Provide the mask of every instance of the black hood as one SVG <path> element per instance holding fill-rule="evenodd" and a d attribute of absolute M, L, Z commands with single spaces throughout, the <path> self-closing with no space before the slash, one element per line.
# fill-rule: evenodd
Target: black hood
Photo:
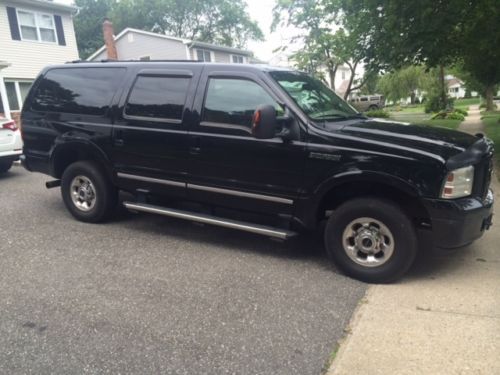
<path fill-rule="evenodd" d="M 367 119 L 367 120 L 360 119 L 360 120 L 345 125 L 340 129 L 340 133 L 365 139 L 421 150 L 441 157 L 446 160 L 450 157 L 463 152 L 474 144 L 479 138 L 463 132 L 438 127 L 423 125 L 409 125 L 404 123 L 382 120 Z"/>

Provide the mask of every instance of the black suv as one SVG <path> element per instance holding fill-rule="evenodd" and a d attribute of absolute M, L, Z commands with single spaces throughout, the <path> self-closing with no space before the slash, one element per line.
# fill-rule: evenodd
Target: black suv
<path fill-rule="evenodd" d="M 361 115 L 320 82 L 305 74 L 287 69 L 237 64 L 207 64 L 195 62 L 100 62 L 96 63 L 73 63 L 45 68 L 36 80 L 23 107 L 22 128 L 24 143 L 23 163 L 28 170 L 45 173 L 57 179 L 46 183 L 48 187 L 60 186 L 64 202 L 73 216 L 85 222 L 99 222 L 110 217 L 118 203 L 118 190 L 130 192 L 135 198 L 122 203 L 128 210 L 153 213 L 258 233 L 286 240 L 300 231 L 312 231 L 326 220 L 325 243 L 328 254 L 348 275 L 370 282 L 388 282 L 401 276 L 412 264 L 420 244 L 430 237 L 439 248 L 456 248 L 474 241 L 491 225 L 493 196 L 489 188 L 492 166 L 493 145 L 488 139 L 446 129 L 369 119 Z"/>

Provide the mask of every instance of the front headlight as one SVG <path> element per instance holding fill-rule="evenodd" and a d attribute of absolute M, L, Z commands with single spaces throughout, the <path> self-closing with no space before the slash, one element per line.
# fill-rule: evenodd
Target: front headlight
<path fill-rule="evenodd" d="M 454 170 L 448 173 L 441 193 L 441 197 L 447 199 L 452 199 L 469 196 L 472 192 L 474 176 L 474 166 L 469 166 Z"/>

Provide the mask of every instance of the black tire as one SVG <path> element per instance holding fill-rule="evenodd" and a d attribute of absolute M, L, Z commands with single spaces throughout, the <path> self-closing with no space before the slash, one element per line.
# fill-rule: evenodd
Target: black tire
<path fill-rule="evenodd" d="M 370 283 L 388 283 L 396 280 L 403 276 L 411 266 L 415 258 L 418 249 L 417 238 L 413 224 L 404 212 L 393 202 L 383 199 L 366 197 L 351 200 L 343 204 L 334 211 L 328 220 L 325 230 L 325 245 L 328 254 L 341 270 L 351 277 Z M 346 228 L 356 228 L 358 220 L 362 222 L 362 218 L 373 218 L 375 223 L 372 225 L 370 220 L 363 220 L 370 222 L 367 226 L 375 231 L 370 233 L 381 233 L 388 228 L 390 236 L 378 236 L 390 246 L 392 241 L 392 254 L 385 259 L 383 251 L 372 257 L 372 267 L 358 263 L 361 258 L 361 263 L 365 254 L 361 251 L 351 251 L 352 257 L 359 258 L 357 262 L 348 255 L 348 248 L 350 244 L 353 249 L 358 249 L 356 240 L 361 242 L 363 237 L 360 233 L 361 225 L 354 231 L 350 231 Z M 386 228 L 381 230 L 376 222 L 381 223 Z M 346 231 L 346 237 L 344 240 L 344 231 Z M 381 262 L 380 266 L 375 264 Z"/>
<path fill-rule="evenodd" d="M 376 105 L 370 105 L 369 107 L 369 111 L 377 110 L 380 108 Z"/>
<path fill-rule="evenodd" d="M 61 192 L 63 200 L 67 208 L 74 217 L 80 221 L 92 223 L 102 222 L 111 216 L 114 212 L 117 204 L 118 196 L 118 192 L 104 172 L 96 163 L 89 161 L 80 161 L 74 163 L 67 167 L 62 176 L 61 181 Z M 78 176 L 82 176 L 92 183 L 90 190 L 95 198 L 94 204 L 86 210 L 77 206 L 72 197 L 72 183 Z"/>
<path fill-rule="evenodd" d="M 11 161 L 0 161 L 0 173 L 5 173 L 10 170 L 11 166 L 12 168 L 13 162 Z"/>

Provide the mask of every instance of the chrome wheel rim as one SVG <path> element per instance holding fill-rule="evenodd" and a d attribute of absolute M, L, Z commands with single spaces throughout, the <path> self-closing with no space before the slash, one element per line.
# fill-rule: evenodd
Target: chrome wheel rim
<path fill-rule="evenodd" d="M 85 176 L 79 175 L 74 178 L 71 183 L 70 188 L 70 192 L 72 201 L 76 208 L 84 212 L 88 212 L 95 206 L 97 198 L 96 196 L 94 184 L 92 182 L 89 178 Z"/>
<path fill-rule="evenodd" d="M 343 249 L 351 260 L 360 265 L 367 267 L 377 267 L 383 265 L 390 259 L 393 254 L 395 245 L 394 238 L 391 231 L 379 220 L 367 217 L 363 217 L 354 220 L 347 225 L 343 233 Z"/>

